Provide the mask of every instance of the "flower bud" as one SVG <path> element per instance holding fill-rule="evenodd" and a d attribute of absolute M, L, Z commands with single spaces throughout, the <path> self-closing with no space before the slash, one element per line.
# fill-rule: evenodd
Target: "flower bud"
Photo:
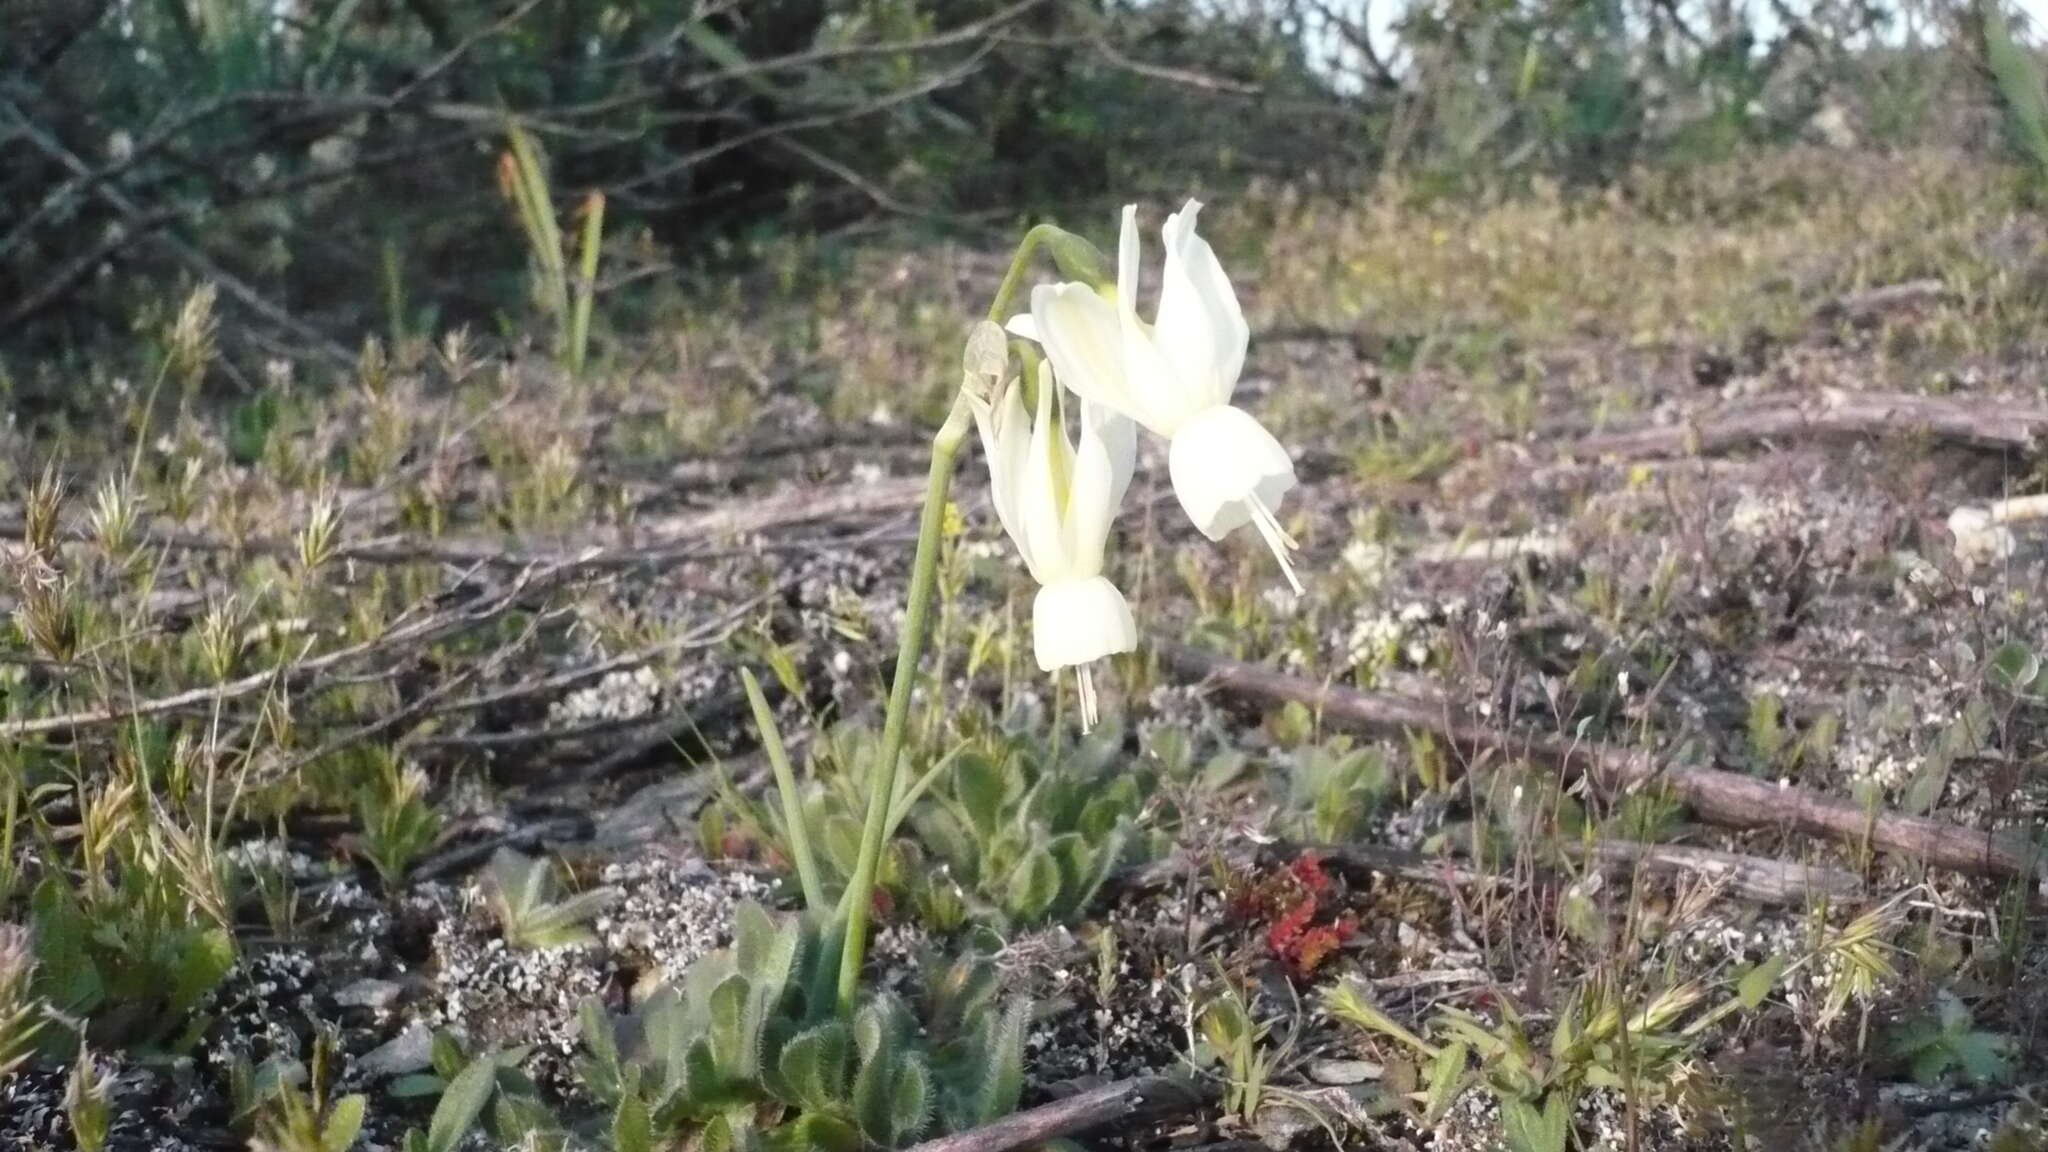
<path fill-rule="evenodd" d="M 1045 244 L 1061 274 L 1070 280 L 1079 281 L 1099 290 L 1114 287 L 1113 273 L 1105 255 L 1085 238 L 1062 229 L 1050 228 Z"/>

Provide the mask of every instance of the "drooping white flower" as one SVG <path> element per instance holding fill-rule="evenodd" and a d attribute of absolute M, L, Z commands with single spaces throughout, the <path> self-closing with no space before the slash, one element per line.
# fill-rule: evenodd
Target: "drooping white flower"
<path fill-rule="evenodd" d="M 993 502 L 999 519 L 1040 588 L 1033 603 L 1033 652 L 1042 671 L 1076 668 L 1084 729 L 1095 724 L 1098 709 L 1090 662 L 1135 648 L 1136 627 L 1126 600 L 1102 572 L 1105 542 L 1112 520 L 1131 479 L 1136 431 L 1128 419 L 1105 407 L 1083 400 L 1078 443 L 1070 443 L 1060 413 L 1059 385 L 1054 368 L 1046 363 L 1039 373 L 1035 418 L 1028 417 L 1018 387 L 1001 387 L 993 398 L 969 394 L 972 410 L 989 465 Z"/>
<path fill-rule="evenodd" d="M 1128 416 L 1170 441 L 1169 472 L 1176 495 L 1197 528 L 1214 541 L 1249 523 L 1258 529 L 1296 593 L 1303 590 L 1288 556 L 1297 546 L 1276 518 L 1282 498 L 1297 482 L 1287 450 L 1254 418 L 1230 403 L 1244 363 L 1250 333 L 1233 290 L 1210 245 L 1194 232 L 1200 203 L 1190 200 L 1161 230 L 1166 250 L 1159 304 L 1154 323 L 1142 322 L 1136 311 L 1141 255 L 1134 204 L 1123 209 L 1114 300 L 1079 282 L 1037 286 L 1032 293 L 1030 314 L 1012 320 L 1012 331 L 1041 343 L 1063 382 L 1078 395 Z"/>

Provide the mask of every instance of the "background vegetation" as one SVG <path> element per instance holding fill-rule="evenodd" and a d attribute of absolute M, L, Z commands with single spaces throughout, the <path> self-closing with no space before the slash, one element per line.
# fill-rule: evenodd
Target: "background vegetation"
<path fill-rule="evenodd" d="M 805 256 L 775 266 L 817 274 L 855 237 L 881 229 L 985 244 L 1033 214 L 1103 199 L 1219 194 L 1261 178 L 1343 194 L 1401 175 L 1422 195 L 1485 192 L 1541 180 L 1596 187 L 1638 169 L 1725 160 L 1757 146 L 1816 140 L 1891 148 L 1988 139 L 1984 74 L 2003 75 L 1971 9 L 1931 2 L 1675 3 L 1671 0 L 1448 0 L 1391 11 L 1339 0 L 1006 0 L 646 0 L 639 2 L 420 0 L 37 0 L 8 5 L 0 51 L 0 330 L 13 394 L 31 409 L 65 394 L 84 356 L 190 282 L 219 283 L 231 357 L 245 366 L 280 351 L 308 351 L 333 366 L 370 333 L 392 340 L 464 324 L 515 343 L 528 331 L 526 261 L 494 171 L 510 120 L 526 125 L 564 198 L 604 193 L 603 317 L 634 331 L 666 292 L 707 270 L 744 269 L 767 281 L 765 248 L 796 243 Z"/>

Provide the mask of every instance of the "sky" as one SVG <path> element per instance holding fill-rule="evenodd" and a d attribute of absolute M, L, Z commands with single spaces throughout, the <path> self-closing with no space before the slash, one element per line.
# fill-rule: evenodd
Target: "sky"
<path fill-rule="evenodd" d="M 1375 44 L 1384 56 L 1395 41 L 1391 27 L 1406 9 L 1411 0 L 1336 0 L 1328 7 L 1349 13 L 1365 8 Z M 2025 37 L 2037 46 L 2048 44 L 2048 0 L 2006 0 L 2012 7 L 2025 14 L 2029 28 Z M 1734 7 L 1749 14 L 1764 39 L 1769 39 L 1778 27 L 1769 0 L 1737 0 Z M 1679 9 L 1690 14 L 1701 12 L 1706 5 L 1699 0 L 1676 0 Z M 1944 0 L 1921 0 L 1911 6 L 1924 14 L 1937 10 Z M 1814 0 L 1787 0 L 1787 6 L 1796 11 L 1808 10 L 1814 6 Z M 1329 40 L 1334 48 L 1340 43 L 1332 32 Z M 1224 7 L 1231 7 L 1231 0 L 1219 0 Z M 1967 0 L 1946 0 L 1950 3 L 1959 3 Z"/>

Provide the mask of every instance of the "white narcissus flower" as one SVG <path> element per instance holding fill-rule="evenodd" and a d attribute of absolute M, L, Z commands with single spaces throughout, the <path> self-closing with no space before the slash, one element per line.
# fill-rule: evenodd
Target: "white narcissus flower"
<path fill-rule="evenodd" d="M 1287 450 L 1254 418 L 1230 403 L 1244 363 L 1249 332 L 1233 290 L 1210 245 L 1194 232 L 1199 203 L 1191 200 L 1167 220 L 1162 231 L 1166 252 L 1156 321 L 1147 325 L 1136 313 L 1141 253 L 1134 205 L 1123 208 L 1114 301 L 1081 282 L 1036 286 L 1031 295 L 1031 313 L 1011 321 L 1012 331 L 1041 343 L 1061 379 L 1079 396 L 1122 413 L 1169 440 L 1169 472 L 1176 495 L 1195 525 L 1213 541 L 1249 523 L 1258 529 L 1296 593 L 1303 591 L 1288 556 L 1297 546 L 1276 518 L 1282 498 L 1297 482 Z"/>
<path fill-rule="evenodd" d="M 1136 430 L 1128 420 L 1107 408 L 1083 401 L 1079 443 L 1070 444 L 1062 421 L 1055 416 L 1059 384 L 1051 365 L 1041 366 L 1034 419 L 1028 417 L 1017 386 L 998 387 L 993 398 L 968 394 L 990 469 L 993 501 L 999 519 L 1040 588 L 1033 605 L 1033 648 L 1041 671 L 1076 668 L 1084 729 L 1097 719 L 1097 699 L 1089 663 L 1109 655 L 1133 650 L 1136 642 L 1135 622 L 1124 596 L 1101 574 L 1107 533 L 1131 479 Z"/>

